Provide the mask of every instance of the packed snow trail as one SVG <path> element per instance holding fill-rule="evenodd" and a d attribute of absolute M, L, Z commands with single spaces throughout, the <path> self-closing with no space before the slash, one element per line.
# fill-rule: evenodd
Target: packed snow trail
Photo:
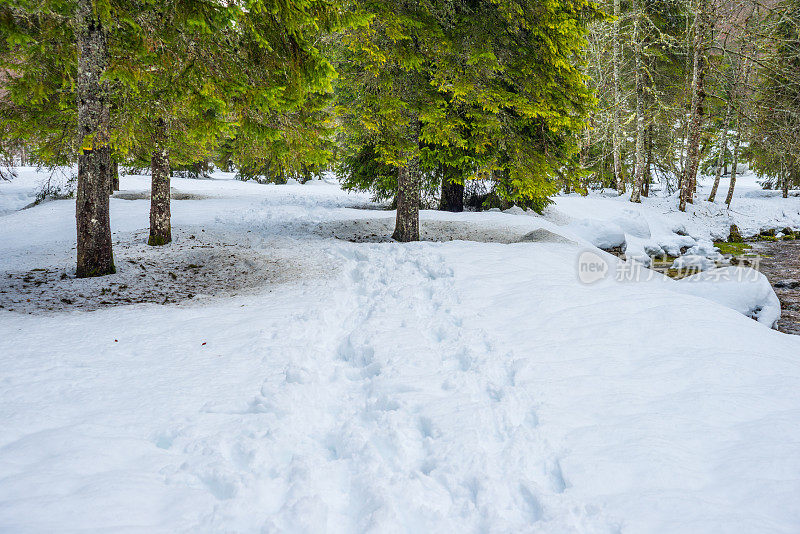
<path fill-rule="evenodd" d="M 204 413 L 234 416 L 224 444 L 202 438 L 169 438 L 169 449 L 202 452 L 175 471 L 201 480 L 218 499 L 213 513 L 189 529 L 260 531 L 403 532 L 471 530 L 481 525 L 492 531 L 550 530 L 559 532 L 614 531 L 602 517 L 564 494 L 565 486 L 557 456 L 537 429 L 535 401 L 525 389 L 513 386 L 514 354 L 495 345 L 485 331 L 464 329 L 451 271 L 428 247 L 342 246 L 344 290 L 323 308 L 287 317 L 285 332 L 269 343 L 282 345 L 278 362 L 269 357 L 273 369 L 255 394 L 224 404 L 207 403 Z M 491 357 L 502 350 L 506 358 Z"/>
<path fill-rule="evenodd" d="M 619 282 L 610 278 L 593 285 L 579 284 L 574 267 L 581 245 L 546 234 L 559 229 L 543 218 L 497 213 L 453 215 L 452 219 L 490 234 L 536 235 L 544 241 L 509 244 L 465 242 L 407 244 L 352 243 L 325 237 L 328 227 L 364 227 L 387 212 L 355 209 L 366 202 L 331 185 L 264 187 L 236 182 L 174 180 L 199 199 L 173 202 L 175 230 L 202 227 L 278 262 L 298 276 L 232 295 L 199 298 L 180 305 L 137 305 L 37 316 L 0 311 L 0 532 L 493 532 L 594 533 L 797 532 L 800 527 L 800 342 L 715 303 L 673 290 L 677 282 Z M 74 202 L 65 200 L 5 216 L 0 227 L 0 268 L 11 270 L 70 263 Z M 147 220 L 147 200 L 112 201 L 117 237 L 138 231 Z M 425 212 L 424 220 L 451 216 Z"/>

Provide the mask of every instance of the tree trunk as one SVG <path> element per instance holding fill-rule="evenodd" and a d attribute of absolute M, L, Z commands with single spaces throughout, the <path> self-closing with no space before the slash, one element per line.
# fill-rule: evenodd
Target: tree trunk
<path fill-rule="evenodd" d="M 119 178 L 118 163 L 115 157 L 111 155 L 110 164 L 109 194 L 112 194 L 116 191 L 120 191 L 120 183 Z"/>
<path fill-rule="evenodd" d="M 158 246 L 171 242 L 170 201 L 170 170 L 169 151 L 163 144 L 166 138 L 166 125 L 164 119 L 159 119 L 158 124 L 160 141 L 156 143 L 156 148 L 152 154 L 151 161 L 151 196 L 150 219 L 150 234 L 147 245 Z"/>
<path fill-rule="evenodd" d="M 644 179 L 644 139 L 645 135 L 644 112 L 644 76 L 643 45 L 641 36 L 642 0 L 635 0 L 634 5 L 634 25 L 633 38 L 635 70 L 636 114 L 635 175 L 630 201 L 636 203 L 641 202 L 641 192 Z"/>
<path fill-rule="evenodd" d="M 681 126 L 680 148 L 679 157 L 679 178 L 678 189 L 682 191 L 682 182 L 685 171 L 685 163 L 686 141 L 688 136 L 689 122 L 686 117 L 686 111 L 683 100 L 681 106 L 682 113 L 680 122 Z M 686 76 L 684 83 L 684 89 L 688 92 L 690 85 L 690 74 L 693 56 L 687 53 L 686 56 L 685 68 Z M 690 14 L 688 9 L 686 12 L 686 23 L 685 32 L 687 39 L 686 43 L 687 51 L 690 46 Z"/>
<path fill-rule="evenodd" d="M 714 182 L 708 200 L 710 202 L 714 202 L 721 177 L 725 154 L 727 150 L 727 133 L 731 117 L 731 111 L 732 109 L 730 101 L 727 106 L 725 120 L 721 137 L 720 152 L 717 163 L 717 168 Z"/>
<path fill-rule="evenodd" d="M 789 186 L 790 179 L 789 177 L 790 175 L 788 171 L 784 171 L 783 174 L 782 193 L 782 197 L 784 198 L 788 198 Z"/>
<path fill-rule="evenodd" d="M 396 226 L 392 237 L 397 241 L 402 242 L 418 241 L 420 236 L 419 214 L 420 194 L 419 160 L 414 156 L 405 166 L 398 168 L 398 182 L 397 203 Z"/>
<path fill-rule="evenodd" d="M 700 156 L 700 142 L 705 92 L 704 91 L 705 62 L 704 60 L 707 11 L 708 0 L 698 0 L 698 11 L 695 23 L 693 63 L 692 100 L 689 124 L 690 128 L 687 155 L 687 161 L 682 175 L 679 209 L 685 212 L 687 203 L 693 203 L 693 199 Z"/>
<path fill-rule="evenodd" d="M 740 132 L 741 124 L 738 113 L 737 111 L 737 127 L 733 150 L 729 188 L 725 201 L 728 207 L 730 207 L 734 191 L 736 181 L 738 160 L 740 146 L 741 136 Z"/>
<path fill-rule="evenodd" d="M 613 5 L 615 19 L 614 26 L 613 51 L 612 62 L 613 60 L 613 66 L 614 103 L 613 124 L 613 148 L 614 170 L 615 186 L 620 195 L 625 194 L 625 183 L 622 175 L 621 152 L 621 109 L 622 102 L 620 82 L 621 43 L 619 34 L 620 18 L 620 0 L 614 0 Z"/>
<path fill-rule="evenodd" d="M 110 106 L 107 83 L 101 79 L 108 65 L 107 31 L 103 22 L 96 16 L 92 0 L 77 0 L 75 29 L 78 54 L 78 70 L 76 83 L 79 131 L 82 138 L 82 150 L 78 158 L 78 170 L 76 212 L 77 234 L 77 261 L 76 276 L 81 277 L 101 276 L 115 272 L 112 249 L 109 208 L 110 152 L 109 144 Z"/>
<path fill-rule="evenodd" d="M 446 167 L 443 173 L 442 184 L 442 190 L 440 204 L 440 211 L 458 212 L 462 212 L 464 207 L 464 186 L 463 182 L 455 181 L 451 178 L 460 178 L 455 169 Z"/>
<path fill-rule="evenodd" d="M 651 122 L 647 129 L 647 154 L 645 172 L 645 177 L 642 194 L 645 197 L 649 197 L 650 186 L 652 179 L 651 171 L 652 163 L 653 141 L 653 126 Z"/>

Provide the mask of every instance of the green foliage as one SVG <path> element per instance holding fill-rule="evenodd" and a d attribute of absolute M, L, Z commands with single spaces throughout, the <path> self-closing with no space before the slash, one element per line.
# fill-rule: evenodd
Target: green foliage
<path fill-rule="evenodd" d="M 320 167 L 331 157 L 331 128 L 329 96 L 335 71 L 320 47 L 320 37 L 347 21 L 337 0 L 249 0 L 241 4 L 202 0 L 98 0 L 94 3 L 108 31 L 110 64 L 106 72 L 112 104 L 111 144 L 119 159 L 137 166 L 147 166 L 151 151 L 165 147 L 176 166 L 191 165 L 216 155 L 232 164 L 255 167 L 266 161 L 279 161 L 285 166 Z M 0 7 L 0 68 L 9 73 L 0 83 L 7 96 L 0 103 L 0 133 L 5 141 L 0 148 L 11 151 L 10 139 L 24 139 L 35 160 L 48 166 L 73 163 L 84 140 L 78 139 L 74 80 L 77 75 L 77 59 L 72 23 L 74 4 L 66 0 L 9 0 Z M 223 139 L 230 151 L 226 156 L 215 153 Z"/>
<path fill-rule="evenodd" d="M 397 173 L 396 168 L 380 161 L 373 145 L 362 145 L 357 152 L 346 152 L 336 165 L 336 173 L 342 180 L 343 187 L 348 190 L 365 191 L 373 191 L 376 201 L 385 201 L 393 198 L 397 189 Z"/>
<path fill-rule="evenodd" d="M 342 142 L 346 162 L 343 171 L 353 173 L 353 182 L 364 185 L 372 167 L 382 167 L 375 186 L 386 195 L 388 168 L 400 168 L 416 157 L 425 171 L 442 164 L 461 170 L 462 179 L 483 178 L 499 183 L 498 196 L 514 202 L 546 198 L 556 192 L 575 166 L 576 133 L 586 126 L 586 115 L 594 102 L 581 69 L 581 49 L 587 23 L 601 15 L 594 4 L 580 0 L 470 2 L 466 1 L 376 2 L 364 0 L 356 3 L 361 22 L 343 35 L 339 68 L 342 76 L 337 88 L 339 108 L 345 130 Z M 364 170 L 353 167 L 360 162 Z"/>

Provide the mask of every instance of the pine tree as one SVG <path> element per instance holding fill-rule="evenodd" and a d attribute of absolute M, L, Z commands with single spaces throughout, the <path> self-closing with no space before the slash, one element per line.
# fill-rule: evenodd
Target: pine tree
<path fill-rule="evenodd" d="M 622 57 L 622 46 L 620 30 L 622 20 L 620 0 L 613 0 L 613 12 L 614 18 L 612 40 L 613 54 L 612 58 L 613 68 L 613 132 L 612 137 L 613 141 L 613 168 L 615 187 L 620 195 L 625 193 L 625 184 L 622 172 L 621 150 L 622 136 L 621 130 L 622 98 L 622 93 L 620 76 Z"/>
<path fill-rule="evenodd" d="M 76 275 L 80 277 L 99 276 L 115 272 L 112 250 L 108 194 L 110 183 L 112 133 L 110 119 L 112 100 L 107 72 L 118 27 L 114 14 L 117 6 L 110 0 L 43 1 L 9 0 L 0 9 L 0 66 L 7 74 L 1 85 L 5 95 L 0 112 L 4 121 L 12 126 L 3 128 L 3 134 L 31 140 L 37 160 L 62 164 L 77 161 L 78 167 L 76 210 L 77 236 L 77 260 Z"/>
<path fill-rule="evenodd" d="M 262 177 L 267 181 L 285 182 L 289 177 L 304 181 L 317 174 L 328 165 L 333 155 L 333 136 L 334 128 L 332 94 L 332 83 L 336 73 L 329 59 L 332 33 L 352 23 L 351 16 L 346 14 L 338 0 L 307 0 L 287 8 L 281 2 L 264 2 L 258 10 L 248 10 L 239 25 L 243 30 L 234 36 L 233 46 L 237 56 L 231 60 L 240 83 L 231 93 L 230 105 L 235 127 L 226 138 L 219 156 L 230 165 L 238 167 L 241 178 Z"/>
<path fill-rule="evenodd" d="M 78 276 L 113 273 L 107 194 L 113 188 L 111 150 L 114 146 L 114 157 L 138 163 L 147 160 L 153 175 L 150 244 L 170 242 L 169 174 L 172 164 L 191 164 L 210 156 L 219 136 L 235 138 L 240 145 L 258 143 L 243 116 L 247 113 L 263 116 L 300 107 L 308 93 L 329 88 L 334 71 L 317 48 L 314 38 L 339 22 L 341 8 L 336 0 L 310 0 L 300 3 L 253 0 L 244 5 L 201 0 L 182 1 L 166 0 L 95 0 L 76 4 L 55 0 L 38 3 L 16 0 L 0 8 L 0 31 L 3 35 L 0 65 L 14 74 L 2 81 L 8 96 L 0 105 L 4 136 L 28 139 L 40 162 L 50 166 L 79 162 L 78 196 Z M 301 135 L 291 142 L 312 146 L 314 137 Z M 286 123 L 274 140 L 279 141 L 294 128 Z M 315 128 L 318 122 L 314 117 L 308 122 Z"/>
<path fill-rule="evenodd" d="M 117 54 L 111 74 L 117 80 L 115 123 L 118 131 L 117 144 L 131 161 L 149 164 L 151 174 L 150 245 L 164 245 L 171 241 L 170 179 L 172 165 L 191 164 L 210 157 L 219 137 L 228 127 L 226 94 L 237 85 L 236 72 L 223 67 L 231 61 L 230 35 L 236 28 L 238 11 L 213 1 L 197 0 L 188 3 L 171 0 L 161 0 L 142 4 L 132 15 L 132 24 L 137 30 L 128 41 L 128 46 Z"/>
<path fill-rule="evenodd" d="M 399 242 L 419 239 L 419 192 L 426 172 L 434 172 L 441 165 L 493 180 L 502 201 L 543 204 L 563 183 L 574 179 L 566 169 L 576 169 L 577 134 L 585 125 L 586 114 L 594 102 L 582 72 L 580 55 L 587 24 L 600 16 L 593 4 L 581 1 L 530 2 L 526 1 L 442 2 L 358 2 L 359 9 L 368 21 L 344 35 L 338 94 L 346 131 L 345 152 L 358 155 L 368 145 L 380 163 L 397 170 L 397 222 L 394 236 Z M 503 28 L 503 32 L 487 32 L 484 28 Z"/>

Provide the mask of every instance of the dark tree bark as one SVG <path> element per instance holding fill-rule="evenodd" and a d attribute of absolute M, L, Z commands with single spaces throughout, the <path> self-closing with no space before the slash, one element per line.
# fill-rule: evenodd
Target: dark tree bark
<path fill-rule="evenodd" d="M 736 182 L 739 150 L 740 150 L 741 136 L 740 132 L 741 123 L 737 110 L 737 122 L 736 127 L 737 129 L 734 144 L 731 166 L 731 171 L 729 187 L 725 202 L 729 208 L 731 204 Z"/>
<path fill-rule="evenodd" d="M 700 141 L 705 99 L 704 83 L 705 71 L 705 43 L 708 21 L 708 0 L 699 0 L 698 9 L 695 25 L 693 63 L 692 96 L 692 103 L 690 113 L 690 131 L 686 165 L 683 171 L 679 207 L 680 211 L 686 211 L 686 203 L 693 203 L 693 196 L 696 186 L 696 178 L 700 161 Z"/>
<path fill-rule="evenodd" d="M 455 170 L 445 169 L 442 180 L 442 188 L 440 206 L 440 211 L 462 212 L 464 208 L 464 186 L 463 182 L 455 181 L 452 178 L 459 179 L 458 175 Z"/>
<path fill-rule="evenodd" d="M 613 135 L 612 140 L 613 151 L 615 187 L 620 195 L 625 194 L 625 183 L 622 175 L 621 150 L 620 146 L 622 137 L 621 128 L 621 117 L 622 95 L 620 84 L 620 68 L 622 55 L 621 50 L 621 43 L 619 27 L 621 22 L 620 11 L 620 0 L 614 0 L 613 5 L 613 13 L 615 17 L 614 26 L 612 63 L 613 62 L 614 105 L 613 122 Z"/>
<path fill-rule="evenodd" d="M 650 187 L 652 179 L 652 175 L 651 171 L 652 167 L 653 139 L 653 126 L 651 123 L 647 129 L 647 154 L 645 172 L 645 179 L 643 185 L 642 196 L 649 197 Z"/>
<path fill-rule="evenodd" d="M 396 225 L 392 238 L 400 242 L 418 241 L 420 236 L 419 214 L 420 194 L 420 181 L 419 162 L 417 158 L 412 158 L 406 166 L 398 169 L 398 183 Z"/>
<path fill-rule="evenodd" d="M 635 0 L 633 4 L 634 8 L 634 48 L 636 107 L 636 131 L 635 154 L 635 170 L 634 181 L 631 193 L 630 201 L 636 203 L 641 202 L 641 193 L 644 181 L 645 149 L 645 135 L 646 131 L 644 115 L 645 77 L 643 55 L 643 40 L 641 36 L 640 26 L 643 16 L 643 0 Z"/>
<path fill-rule="evenodd" d="M 721 134 L 720 152 L 718 158 L 716 174 L 708 200 L 710 202 L 714 202 L 722 175 L 724 159 L 727 149 L 727 134 L 730 124 L 732 108 L 731 104 L 729 101 L 726 107 L 726 113 L 725 120 Z"/>
<path fill-rule="evenodd" d="M 78 53 L 77 96 L 79 132 L 83 138 L 83 149 L 78 158 L 78 170 L 76 212 L 77 234 L 77 262 L 76 275 L 82 278 L 115 273 L 112 249 L 109 208 L 110 166 L 109 130 L 110 122 L 110 104 L 107 83 L 101 80 L 108 64 L 107 30 L 95 12 L 92 0 L 77 0 L 75 33 Z"/>
<path fill-rule="evenodd" d="M 790 176 L 788 171 L 784 171 L 783 175 L 782 192 L 782 197 L 784 198 L 788 198 Z"/>
<path fill-rule="evenodd" d="M 113 194 L 115 191 L 119 191 L 120 187 L 118 164 L 117 160 L 112 155 L 110 165 L 109 194 Z"/>
<path fill-rule="evenodd" d="M 152 246 L 160 246 L 171 242 L 170 184 L 171 173 L 170 169 L 169 150 L 162 145 L 166 137 L 166 128 L 164 119 L 159 119 L 158 124 L 160 141 L 156 143 L 156 147 L 151 157 L 151 196 L 150 219 L 150 235 L 147 243 Z"/>

